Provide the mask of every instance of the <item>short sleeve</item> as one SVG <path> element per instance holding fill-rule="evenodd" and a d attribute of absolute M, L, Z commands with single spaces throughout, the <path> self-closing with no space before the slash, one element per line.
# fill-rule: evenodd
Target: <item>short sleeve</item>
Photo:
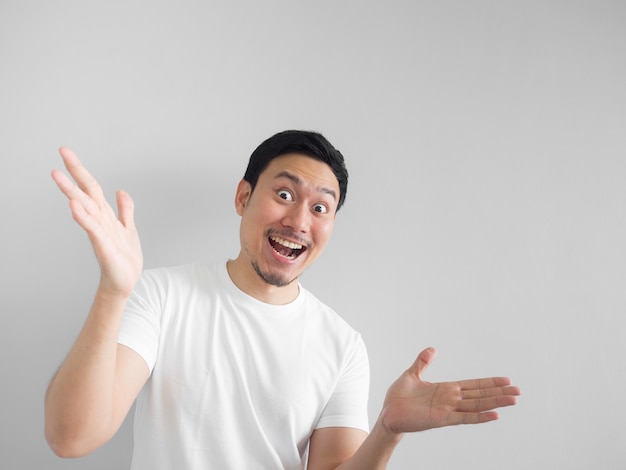
<path fill-rule="evenodd" d="M 122 320 L 118 339 L 118 343 L 128 347 L 138 353 L 144 359 L 151 372 L 155 364 L 158 351 L 160 328 L 160 320 L 162 308 L 162 286 L 157 275 L 149 271 L 144 271 L 128 301 Z"/>
<path fill-rule="evenodd" d="M 349 427 L 363 430 L 369 433 L 368 408 L 369 386 L 370 377 L 369 362 L 365 344 L 359 334 L 351 353 L 348 357 L 345 366 L 334 390 L 315 428 L 336 427 Z"/>

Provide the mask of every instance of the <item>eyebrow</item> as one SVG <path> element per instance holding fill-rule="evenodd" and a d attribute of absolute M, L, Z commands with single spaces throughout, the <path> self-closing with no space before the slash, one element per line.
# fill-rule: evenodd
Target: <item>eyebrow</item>
<path fill-rule="evenodd" d="M 275 179 L 279 178 L 284 177 L 290 180 L 297 185 L 301 185 L 302 181 L 297 176 L 284 170 L 275 175 Z M 332 189 L 324 187 L 315 188 L 320 192 L 327 194 L 333 197 L 336 202 L 337 199 L 336 192 Z"/>

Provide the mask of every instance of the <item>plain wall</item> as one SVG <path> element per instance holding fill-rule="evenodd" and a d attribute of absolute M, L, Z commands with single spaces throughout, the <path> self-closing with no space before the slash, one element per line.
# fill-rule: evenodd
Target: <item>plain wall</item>
<path fill-rule="evenodd" d="M 66 201 L 48 176 L 61 162 L 55 150 L 62 144 L 74 149 L 112 197 L 122 187 L 134 197 L 147 267 L 235 257 L 238 251 L 238 219 L 233 206 L 234 191 L 252 150 L 266 137 L 287 127 L 322 131 L 346 156 L 351 178 L 346 205 L 339 213 L 334 236 L 326 253 L 301 281 L 345 318 L 366 338 L 372 369 L 370 419 L 373 424 L 387 388 L 425 346 L 435 346 L 440 352 L 424 379 L 436 381 L 509 374 L 524 391 L 517 407 L 502 410 L 500 421 L 476 427 L 447 428 L 404 437 L 388 468 L 487 469 L 622 469 L 626 467 L 626 327 L 626 3 L 618 1 L 223 1 L 1 1 L 0 6 L 0 140 L 2 153 L 0 303 L 0 467 L 8 469 L 127 469 L 132 445 L 131 419 L 111 442 L 85 459 L 63 460 L 54 456 L 43 439 L 43 399 L 47 383 L 67 352 L 88 311 L 99 273 L 86 236 L 72 221 Z"/>

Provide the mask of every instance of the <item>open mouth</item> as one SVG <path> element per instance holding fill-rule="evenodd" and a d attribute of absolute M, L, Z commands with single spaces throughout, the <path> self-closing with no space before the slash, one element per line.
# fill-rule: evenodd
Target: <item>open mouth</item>
<path fill-rule="evenodd" d="M 273 249 L 281 256 L 291 260 L 295 259 L 305 251 L 306 247 L 300 244 L 286 240 L 280 237 L 276 236 L 269 236 L 269 242 Z"/>

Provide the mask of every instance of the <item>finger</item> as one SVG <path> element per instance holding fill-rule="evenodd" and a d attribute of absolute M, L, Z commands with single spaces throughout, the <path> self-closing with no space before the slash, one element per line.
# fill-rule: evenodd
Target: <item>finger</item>
<path fill-rule="evenodd" d="M 501 387 L 508 386 L 511 384 L 511 379 L 506 377 L 492 377 L 488 378 L 474 379 L 458 381 L 457 384 L 460 386 L 461 390 L 466 390 L 481 389 Z"/>
<path fill-rule="evenodd" d="M 436 351 L 434 347 L 430 347 L 423 350 L 418 356 L 412 366 L 407 370 L 411 373 L 419 377 L 433 361 L 436 355 Z"/>
<path fill-rule="evenodd" d="M 478 413 L 492 410 L 498 408 L 516 405 L 517 400 L 515 396 L 507 395 L 501 395 L 503 396 L 498 396 L 476 399 L 464 399 L 459 401 L 456 406 L 456 410 L 462 412 L 474 412 Z"/>
<path fill-rule="evenodd" d="M 52 178 L 62 192 L 67 196 L 71 198 L 70 192 L 73 191 L 76 186 L 64 173 L 58 170 L 54 170 L 50 173 Z"/>
<path fill-rule="evenodd" d="M 93 212 L 97 210 L 95 202 L 86 194 L 71 180 L 62 172 L 58 170 L 53 170 L 51 173 L 52 178 L 60 189 L 70 201 L 76 202 L 83 206 L 84 209 L 89 212 Z"/>
<path fill-rule="evenodd" d="M 102 190 L 96 179 L 88 172 L 74 152 L 70 149 L 65 147 L 60 147 L 59 152 L 64 162 L 66 168 L 80 189 L 99 203 L 104 201 L 104 195 Z"/>
<path fill-rule="evenodd" d="M 116 197 L 118 210 L 118 216 L 121 223 L 127 228 L 135 229 L 134 218 L 134 203 L 132 199 L 129 194 L 121 190 L 116 193 Z"/>
<path fill-rule="evenodd" d="M 452 413 L 449 417 L 447 424 L 449 425 L 472 424 L 479 424 L 497 420 L 499 417 L 498 413 L 493 411 L 485 411 L 487 412 L 474 413 L 460 412 Z"/>
<path fill-rule="evenodd" d="M 471 389 L 461 390 L 461 395 L 463 399 L 469 399 L 484 398 L 494 396 L 500 396 L 507 395 L 516 396 L 521 394 L 520 388 L 513 386 L 505 386 L 503 387 L 490 388 L 478 389 Z"/>
<path fill-rule="evenodd" d="M 73 219 L 85 230 L 92 241 L 101 240 L 105 237 L 103 233 L 102 225 L 91 215 L 88 212 L 83 205 L 75 199 L 70 199 L 70 207 Z"/>

